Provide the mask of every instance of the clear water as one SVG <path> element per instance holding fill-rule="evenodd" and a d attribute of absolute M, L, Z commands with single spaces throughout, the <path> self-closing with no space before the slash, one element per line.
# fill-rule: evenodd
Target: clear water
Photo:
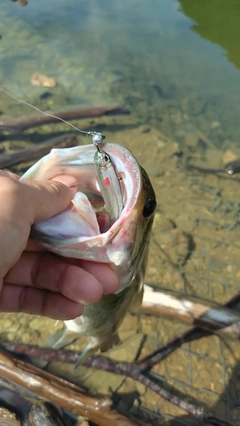
<path fill-rule="evenodd" d="M 89 106 L 119 104 L 130 108 L 132 113 L 142 122 L 158 128 L 179 141 L 192 125 L 205 132 L 219 147 L 229 140 L 238 144 L 240 135 L 239 124 L 239 102 L 240 74 L 238 68 L 240 63 L 239 46 L 240 31 L 239 14 L 240 3 L 232 0 L 230 8 L 228 1 L 210 2 L 206 0 L 149 0 L 145 3 L 138 0 L 124 0 L 120 2 L 89 0 L 43 0 L 39 2 L 29 0 L 27 7 L 20 7 L 17 3 L 5 0 L 1 5 L 0 39 L 0 85 L 15 95 L 37 104 L 40 96 L 47 89 L 32 86 L 30 82 L 32 73 L 39 72 L 55 77 L 59 85 L 50 91 L 56 105 L 73 104 Z"/>

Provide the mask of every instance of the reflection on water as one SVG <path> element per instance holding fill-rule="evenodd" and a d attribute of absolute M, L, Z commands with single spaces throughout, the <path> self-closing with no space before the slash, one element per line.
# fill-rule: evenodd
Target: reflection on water
<path fill-rule="evenodd" d="M 240 156 L 239 101 L 240 75 L 237 66 L 239 3 L 220 0 L 216 9 L 216 2 L 160 0 L 124 0 L 120 2 L 89 0 L 44 0 L 40 2 L 30 1 L 24 9 L 9 1 L 1 5 L 0 38 L 0 85 L 14 94 L 43 109 L 57 110 L 71 105 L 90 106 L 119 105 L 130 108 L 132 116 L 112 117 L 91 121 L 78 122 L 78 126 L 103 129 L 108 139 L 123 144 L 132 150 L 149 173 L 157 194 L 159 206 L 155 222 L 146 280 L 169 289 L 220 303 L 226 302 L 239 288 L 240 267 L 239 260 L 239 180 L 230 176 L 199 173 L 200 168 L 219 168 L 234 156 Z M 220 415 L 231 417 L 233 401 L 240 401 L 235 374 L 240 358 L 237 342 L 226 343 L 215 336 L 186 345 L 158 366 L 154 372 L 195 402 L 201 401 Z M 148 335 L 143 355 L 187 327 L 182 324 L 152 317 L 128 315 L 121 329 L 122 340 L 134 333 Z M 2 322 L 7 337 L 43 345 L 49 330 L 54 329 L 53 321 L 20 315 L 4 315 Z M 192 418 L 185 417 L 175 408 L 159 399 L 144 388 L 138 387 L 143 406 L 156 412 L 156 422 L 164 415 L 165 419 L 171 419 L 171 425 L 193 424 Z M 87 376 L 85 383 L 107 394 L 111 382 L 111 389 L 125 392 L 135 390 L 137 383 L 108 376 L 107 381 L 100 373 Z M 7 135 L 1 146 L 3 151 L 41 140 L 44 134 L 66 129 L 62 124 L 56 126 L 29 131 L 26 135 Z M 20 105 L 0 92 L 0 104 L 1 118 L 31 114 L 27 107 Z M 32 86 L 31 79 L 33 73 L 41 73 L 56 80 L 56 87 Z M 127 345 L 114 351 L 113 356 L 127 356 Z M 188 164 L 197 167 L 188 171 Z"/>
<path fill-rule="evenodd" d="M 225 50 L 224 55 L 234 64 L 240 69 L 240 48 L 239 44 L 240 36 L 240 27 L 239 23 L 240 9 L 240 5 L 239 1 L 234 1 L 230 4 L 225 0 L 221 0 L 217 2 L 210 2 L 206 0 L 191 2 L 191 0 L 179 0 L 181 7 L 180 9 L 183 13 L 194 21 L 191 29 L 197 33 L 202 37 L 221 46 Z"/>

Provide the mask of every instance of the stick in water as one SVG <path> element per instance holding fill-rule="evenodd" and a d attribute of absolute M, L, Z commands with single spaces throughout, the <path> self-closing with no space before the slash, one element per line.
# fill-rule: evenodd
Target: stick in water
<path fill-rule="evenodd" d="M 119 107 L 101 107 L 85 109 L 76 108 L 65 111 L 60 111 L 52 113 L 47 113 L 28 103 L 15 97 L 8 92 L 4 89 L 0 87 L 0 90 L 18 102 L 19 102 L 32 108 L 41 113 L 41 115 L 32 116 L 28 117 L 22 117 L 15 119 L 7 120 L 4 122 L 0 121 L 0 125 L 6 130 L 19 131 L 49 123 L 60 121 L 67 124 L 79 132 L 85 134 L 94 136 L 95 132 L 89 131 L 89 132 L 81 130 L 67 121 L 79 118 L 84 119 L 82 118 L 96 117 L 106 115 L 129 114 L 129 110 Z"/>
<path fill-rule="evenodd" d="M 62 148 L 66 148 L 76 146 L 78 143 L 77 139 L 74 134 L 70 135 L 63 135 L 59 137 L 53 138 L 44 142 L 25 149 L 23 149 L 13 153 L 0 155 L 0 168 L 6 168 L 22 162 L 26 162 L 38 159 L 40 157 L 45 155 L 49 153 L 50 149 L 55 147 Z"/>

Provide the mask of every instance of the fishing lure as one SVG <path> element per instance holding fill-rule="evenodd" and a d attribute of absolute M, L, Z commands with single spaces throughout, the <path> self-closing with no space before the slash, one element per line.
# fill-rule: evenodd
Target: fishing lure
<path fill-rule="evenodd" d="M 115 168 L 111 159 L 109 155 L 104 151 L 99 148 L 103 143 L 103 139 L 106 137 L 100 133 L 95 133 L 92 137 L 92 141 L 94 145 L 98 149 L 94 157 L 94 161 L 95 173 L 98 184 L 104 200 L 106 209 L 108 213 L 110 226 L 119 218 L 123 209 L 123 198 L 120 184 Z"/>
<path fill-rule="evenodd" d="M 95 173 L 97 181 L 105 203 L 105 206 L 108 212 L 109 218 L 110 226 L 119 218 L 123 209 L 123 199 L 122 192 L 119 180 L 115 169 L 112 161 L 109 155 L 104 151 L 100 150 L 98 146 L 97 152 L 95 153 L 94 160 Z"/>

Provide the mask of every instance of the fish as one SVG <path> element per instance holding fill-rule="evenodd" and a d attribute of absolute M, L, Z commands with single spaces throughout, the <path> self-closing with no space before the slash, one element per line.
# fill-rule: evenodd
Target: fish
<path fill-rule="evenodd" d="M 78 189 L 70 205 L 66 210 L 47 220 L 36 224 L 32 227 L 31 238 L 47 249 L 62 256 L 106 263 L 114 270 L 119 280 L 119 287 L 114 294 L 103 295 L 99 302 L 85 306 L 83 314 L 75 319 L 65 321 L 65 330 L 63 334 L 53 346 L 60 349 L 83 335 L 89 337 L 89 342 L 81 356 L 82 361 L 100 349 L 103 353 L 119 342 L 118 330 L 127 312 L 134 312 L 141 304 L 143 293 L 143 280 L 146 268 L 151 230 L 156 206 L 156 199 L 154 190 L 147 174 L 130 151 L 122 145 L 111 143 L 104 143 L 104 150 L 110 158 L 120 185 L 122 200 L 122 209 L 114 222 L 109 218 L 104 199 L 104 191 L 101 191 L 96 175 L 96 148 L 93 144 L 60 149 L 54 149 L 29 169 L 21 178 L 34 180 L 51 179 L 60 174 L 72 175 L 78 180 Z"/>

